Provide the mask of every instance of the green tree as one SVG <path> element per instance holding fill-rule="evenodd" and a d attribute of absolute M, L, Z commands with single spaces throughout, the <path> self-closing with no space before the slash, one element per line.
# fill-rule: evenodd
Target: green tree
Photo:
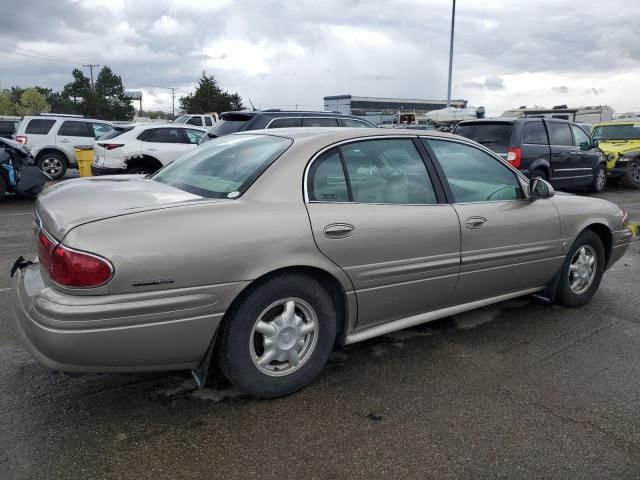
<path fill-rule="evenodd" d="M 18 108 L 19 115 L 32 115 L 50 111 L 50 106 L 47 102 L 45 96 L 35 88 L 29 88 L 24 91 L 20 97 L 20 102 Z"/>
<path fill-rule="evenodd" d="M 0 115 L 16 115 L 17 111 L 16 110 L 16 106 L 12 99 L 9 91 L 5 90 L 0 92 Z"/>
<path fill-rule="evenodd" d="M 135 112 L 135 110 L 131 103 L 130 99 L 125 96 L 125 90 L 120 76 L 113 73 L 109 67 L 105 66 L 100 71 L 97 77 L 93 94 L 95 95 L 96 115 L 99 118 L 111 120 L 132 120 Z"/>
<path fill-rule="evenodd" d="M 66 84 L 61 92 L 51 102 L 56 104 L 56 112 L 61 113 L 74 113 L 92 117 L 96 115 L 96 102 L 94 93 L 91 88 L 90 81 L 79 68 L 75 68 L 72 72 L 73 81 Z"/>
<path fill-rule="evenodd" d="M 194 92 L 180 98 L 180 103 L 181 109 L 188 113 L 196 113 L 219 112 L 243 109 L 242 100 L 240 96 L 236 93 L 232 94 L 222 90 L 215 79 L 214 75 L 207 75 L 204 70 Z"/>

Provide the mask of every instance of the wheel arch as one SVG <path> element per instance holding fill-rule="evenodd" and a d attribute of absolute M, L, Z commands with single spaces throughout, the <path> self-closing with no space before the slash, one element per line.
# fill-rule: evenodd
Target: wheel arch
<path fill-rule="evenodd" d="M 45 154 L 50 153 L 54 153 L 62 155 L 66 160 L 68 166 L 72 163 L 70 158 L 68 156 L 63 150 L 56 147 L 47 146 L 42 148 L 34 155 L 36 162 L 40 160 Z"/>
<path fill-rule="evenodd" d="M 610 228 L 606 225 L 602 223 L 593 223 L 586 226 L 582 231 L 591 231 L 597 234 L 602 241 L 605 248 L 605 265 L 608 266 L 611 256 L 613 245 L 613 234 Z"/>
<path fill-rule="evenodd" d="M 530 173 L 536 170 L 542 170 L 546 171 L 548 179 L 552 179 L 550 162 L 545 158 L 538 158 L 533 161 L 529 167 L 529 171 Z"/>
<path fill-rule="evenodd" d="M 131 156 L 125 161 L 127 169 L 135 168 L 137 166 L 148 165 L 152 166 L 157 170 L 165 166 L 157 158 L 150 155 L 144 154 L 138 154 L 134 156 Z"/>

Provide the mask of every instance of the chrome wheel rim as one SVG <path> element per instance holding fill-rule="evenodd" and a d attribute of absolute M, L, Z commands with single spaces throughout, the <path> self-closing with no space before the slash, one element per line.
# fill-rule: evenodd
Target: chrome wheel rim
<path fill-rule="evenodd" d="M 637 183 L 640 183 L 640 164 L 637 162 L 632 162 L 629 166 L 629 174 L 633 181 Z"/>
<path fill-rule="evenodd" d="M 43 159 L 41 170 L 53 177 L 58 176 L 62 172 L 63 166 L 61 160 L 55 157 L 50 157 Z"/>
<path fill-rule="evenodd" d="M 579 295 L 587 291 L 592 284 L 596 274 L 597 268 L 597 257 L 594 248 L 589 245 L 584 245 L 577 250 L 572 258 L 568 274 L 569 278 L 569 285 L 572 292 Z"/>
<path fill-rule="evenodd" d="M 319 330 L 319 323 L 314 309 L 304 300 L 297 298 L 286 298 L 275 302 L 267 307 L 258 317 L 252 329 L 249 345 L 250 355 L 255 366 L 260 372 L 270 376 L 282 376 L 289 375 L 297 371 L 308 361 L 316 347 Z"/>
<path fill-rule="evenodd" d="M 596 187 L 600 192 L 600 190 L 604 190 L 606 183 L 606 173 L 604 169 L 600 169 L 598 172 L 596 182 Z"/>

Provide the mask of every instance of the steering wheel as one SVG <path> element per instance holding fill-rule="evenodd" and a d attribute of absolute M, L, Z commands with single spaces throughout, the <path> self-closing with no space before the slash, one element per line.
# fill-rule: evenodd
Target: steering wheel
<path fill-rule="evenodd" d="M 384 177 L 387 181 L 392 182 L 396 182 L 401 181 L 406 184 L 408 183 L 408 178 L 406 174 L 402 170 L 396 169 L 392 169 L 387 173 L 386 173 Z"/>
<path fill-rule="evenodd" d="M 487 198 L 487 200 L 501 200 L 501 199 L 496 197 L 500 194 L 500 193 L 507 190 L 511 190 L 513 188 L 510 186 L 502 186 L 497 190 L 491 193 Z"/>

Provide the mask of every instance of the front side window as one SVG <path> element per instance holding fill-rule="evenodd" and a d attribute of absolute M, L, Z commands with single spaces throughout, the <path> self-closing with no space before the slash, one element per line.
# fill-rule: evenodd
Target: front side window
<path fill-rule="evenodd" d="M 176 128 L 156 128 L 147 130 L 140 135 L 138 139 L 143 141 L 157 143 L 186 143 L 180 129 Z"/>
<path fill-rule="evenodd" d="M 44 135 L 48 134 L 55 122 L 55 120 L 49 119 L 32 119 L 26 127 L 25 132 L 27 134 L 39 134 Z"/>
<path fill-rule="evenodd" d="M 58 136 L 92 137 L 91 138 L 95 136 L 92 129 L 90 124 L 86 122 L 82 121 L 64 121 L 60 127 L 57 133 Z"/>
<path fill-rule="evenodd" d="M 573 146 L 573 140 L 570 128 L 568 123 L 552 122 L 548 122 L 547 126 L 549 133 L 549 139 L 551 145 L 560 146 Z"/>
<path fill-rule="evenodd" d="M 351 201 L 361 203 L 402 204 L 436 204 L 437 200 L 434 188 L 424 163 L 411 139 L 384 139 L 355 142 L 339 147 L 344 164 L 342 164 L 337 148 L 313 163 L 309 176 L 309 199 L 319 201 Z M 347 170 L 347 179 L 343 171 Z"/>
<path fill-rule="evenodd" d="M 205 133 L 205 132 L 199 130 L 191 129 L 185 129 L 185 133 L 186 133 L 188 139 L 188 143 L 193 144 L 198 144 L 200 140 Z"/>
<path fill-rule="evenodd" d="M 530 144 L 549 145 L 549 143 L 546 130 L 542 121 L 531 121 L 524 124 L 523 143 L 526 144 Z"/>
<path fill-rule="evenodd" d="M 287 150 L 292 143 L 290 139 L 265 135 L 237 135 L 211 140 L 175 161 L 159 171 L 151 179 L 203 197 L 214 198 L 236 198 L 243 194 L 259 176 L 265 170 L 281 155 Z"/>
<path fill-rule="evenodd" d="M 212 118 L 210 117 L 205 117 L 205 125 L 207 126 L 211 126 L 213 125 L 212 120 Z"/>
<path fill-rule="evenodd" d="M 575 140 L 575 146 L 578 146 L 582 148 L 588 148 L 591 142 L 588 136 L 580 127 L 571 124 L 571 129 L 573 133 Z"/>
<path fill-rule="evenodd" d="M 302 118 L 302 127 L 338 127 L 338 123 L 336 118 L 332 118 L 328 117 L 329 118 Z"/>
<path fill-rule="evenodd" d="M 301 127 L 301 118 L 278 118 L 273 120 L 269 123 L 267 128 L 271 129 L 272 128 L 282 128 Z"/>
<path fill-rule="evenodd" d="M 474 147 L 459 143 L 443 140 L 422 140 L 431 147 L 441 166 L 454 197 L 456 203 L 514 200 L 524 198 L 521 187 L 516 174 L 498 160 L 486 153 Z"/>

